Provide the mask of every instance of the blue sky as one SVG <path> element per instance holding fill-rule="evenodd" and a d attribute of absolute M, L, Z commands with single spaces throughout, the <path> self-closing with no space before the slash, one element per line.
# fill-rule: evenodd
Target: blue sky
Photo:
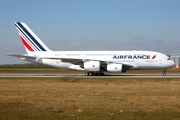
<path fill-rule="evenodd" d="M 26 52 L 20 40 L 16 28 L 15 30 L 14 22 L 18 21 L 22 21 L 26 23 L 50 49 L 55 50 L 74 50 L 72 51 L 81 50 L 149 50 L 161 52 L 167 54 L 176 53 L 180 53 L 180 1 L 178 0 L 50 0 L 30 0 L 32 1 L 24 0 L 0 0 L 0 42 L 1 40 L 0 49 L 0 64 L 4 64 L 25 63 L 17 58 L 10 57 L 5 55 L 7 53 L 17 53 L 24 54 Z"/>

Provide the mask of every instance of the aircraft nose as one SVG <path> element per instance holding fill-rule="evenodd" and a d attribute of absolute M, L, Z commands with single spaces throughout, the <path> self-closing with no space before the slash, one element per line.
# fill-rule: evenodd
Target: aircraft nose
<path fill-rule="evenodd" d="M 175 66 L 175 62 L 172 60 L 168 60 L 168 66 L 172 67 L 171 68 Z"/>

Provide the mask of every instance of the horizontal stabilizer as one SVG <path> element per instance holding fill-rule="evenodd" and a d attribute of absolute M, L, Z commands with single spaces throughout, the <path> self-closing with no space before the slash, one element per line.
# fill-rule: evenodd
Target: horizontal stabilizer
<path fill-rule="evenodd" d="M 26 54 L 8 54 L 6 55 L 11 56 L 19 58 L 19 59 L 24 58 L 37 58 L 34 56 L 29 56 Z"/>

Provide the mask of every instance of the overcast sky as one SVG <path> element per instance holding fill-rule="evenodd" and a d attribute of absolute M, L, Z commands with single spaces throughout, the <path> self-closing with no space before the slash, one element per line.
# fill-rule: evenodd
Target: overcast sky
<path fill-rule="evenodd" d="M 63 51 L 64 50 L 74 50 L 72 51 L 81 50 L 128 50 L 149 50 L 161 52 L 167 54 L 176 53 L 180 53 L 180 0 L 0 0 L 0 42 L 1 40 L 0 49 L 0 64 L 5 64 L 24 63 L 23 61 L 15 58 L 4 55 L 7 53 L 13 53 L 24 54 L 26 52 L 21 42 L 16 29 L 15 30 L 14 22 L 19 21 L 25 22 L 50 49 Z"/>

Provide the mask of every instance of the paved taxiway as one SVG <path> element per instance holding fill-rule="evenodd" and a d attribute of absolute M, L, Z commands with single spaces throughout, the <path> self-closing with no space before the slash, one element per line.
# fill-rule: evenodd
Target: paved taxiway
<path fill-rule="evenodd" d="M 162 74 L 109 74 L 102 76 L 86 76 L 83 74 L 0 74 L 0 77 L 64 77 L 79 78 L 180 78 L 180 74 L 168 74 L 165 76 L 160 75 Z"/>

